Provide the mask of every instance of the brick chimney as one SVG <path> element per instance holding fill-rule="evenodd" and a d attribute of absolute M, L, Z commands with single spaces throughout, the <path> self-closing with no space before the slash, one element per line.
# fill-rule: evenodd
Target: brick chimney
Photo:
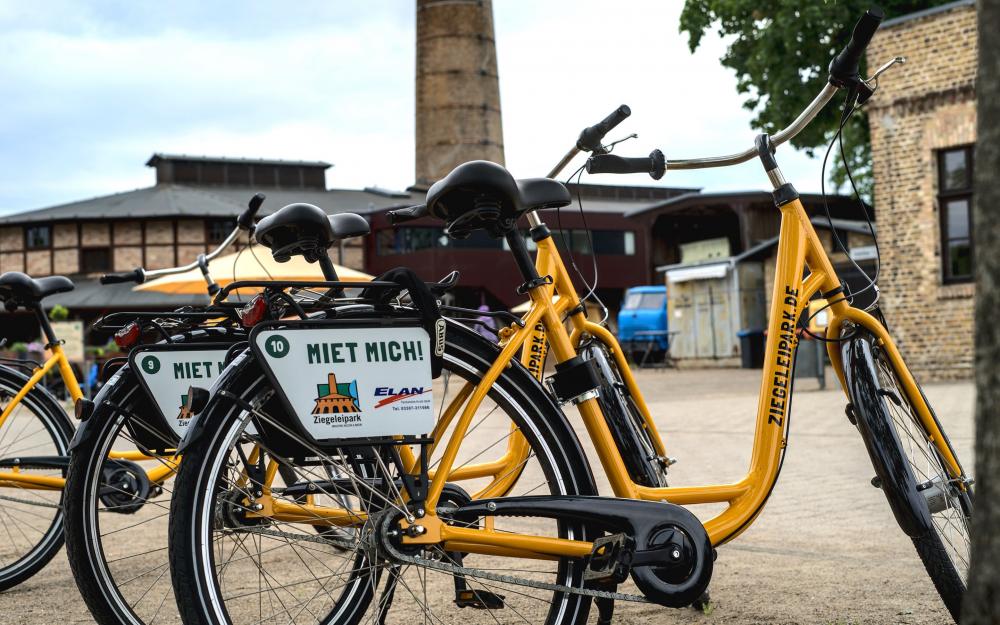
<path fill-rule="evenodd" d="M 425 187 L 443 177 L 457 165 L 470 160 L 482 159 L 504 164 L 504 158 L 498 76 L 491 0 L 417 0 L 416 103 L 416 187 Z"/>

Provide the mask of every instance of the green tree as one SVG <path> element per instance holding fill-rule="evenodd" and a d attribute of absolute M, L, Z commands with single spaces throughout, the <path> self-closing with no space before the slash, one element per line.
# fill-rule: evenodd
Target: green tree
<path fill-rule="evenodd" d="M 731 40 L 721 64 L 736 71 L 738 92 L 746 95 L 744 107 L 755 113 L 755 128 L 774 134 L 794 119 L 826 83 L 829 63 L 849 40 L 855 23 L 873 3 L 869 0 L 827 0 L 823 2 L 803 2 L 799 0 L 686 0 L 681 16 L 680 31 L 688 34 L 691 51 L 697 49 L 706 34 L 714 27 L 719 35 Z M 862 107 L 844 129 L 844 148 L 851 171 L 864 197 L 871 198 L 872 179 L 867 118 Z M 811 125 L 792 141 L 793 146 L 804 149 L 811 155 L 828 144 L 839 125 L 841 108 L 829 105 Z M 881 0 L 879 4 L 889 18 L 946 3 L 951 0 Z M 827 171 L 834 186 L 840 188 L 846 181 L 846 173 L 832 153 Z"/>

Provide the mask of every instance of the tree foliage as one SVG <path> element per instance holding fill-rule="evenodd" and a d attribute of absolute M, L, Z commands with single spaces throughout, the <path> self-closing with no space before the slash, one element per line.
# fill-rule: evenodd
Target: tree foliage
<path fill-rule="evenodd" d="M 791 122 L 825 85 L 829 63 L 849 40 L 855 23 L 872 4 L 871 0 L 828 0 L 821 2 L 803 2 L 799 0 L 686 0 L 681 16 L 680 31 L 688 34 L 691 51 L 697 49 L 706 34 L 714 27 L 720 36 L 731 40 L 721 64 L 736 71 L 738 92 L 746 95 L 743 106 L 754 113 L 755 128 L 773 134 Z M 844 131 L 844 148 L 848 162 L 863 195 L 870 196 L 871 181 L 868 119 L 861 108 L 854 116 Z M 825 148 L 839 126 L 841 107 L 830 106 L 791 143 L 796 147 L 805 149 L 810 155 Z M 880 4 L 888 18 L 943 4 L 950 0 L 881 0 Z M 845 172 L 832 152 L 828 169 L 835 187 L 840 187 L 846 180 Z"/>

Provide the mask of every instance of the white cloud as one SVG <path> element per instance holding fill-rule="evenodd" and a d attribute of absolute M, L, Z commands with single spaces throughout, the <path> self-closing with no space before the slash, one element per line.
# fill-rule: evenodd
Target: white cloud
<path fill-rule="evenodd" d="M 158 6 L 131 3 L 51 4 L 29 13 L 0 2 L 0 81 L 6 92 L 0 102 L 0 212 L 28 209 L 149 184 L 153 174 L 142 165 L 153 151 L 252 157 L 324 159 L 336 164 L 328 177 L 332 187 L 407 186 L 413 179 L 414 10 L 411 1 L 387 5 L 310 3 L 288 10 L 269 2 L 249 2 L 244 10 L 192 2 Z M 603 117 L 620 103 L 630 104 L 634 114 L 611 138 L 638 131 L 641 139 L 621 145 L 619 153 L 637 155 L 659 146 L 670 158 L 743 150 L 755 135 L 735 89 L 735 78 L 717 63 L 725 45 L 709 36 L 693 57 L 677 29 L 680 2 L 631 2 L 498 0 L 494 3 L 507 161 L 515 176 L 542 176 L 575 140 L 580 129 Z M 697 173 L 671 172 L 659 184 L 726 189 L 767 187 L 759 165 L 751 163 L 738 168 Z M 803 190 L 818 188 L 818 164 L 786 149 L 778 153 L 787 175 Z M 643 176 L 590 178 L 620 184 L 658 184 Z"/>

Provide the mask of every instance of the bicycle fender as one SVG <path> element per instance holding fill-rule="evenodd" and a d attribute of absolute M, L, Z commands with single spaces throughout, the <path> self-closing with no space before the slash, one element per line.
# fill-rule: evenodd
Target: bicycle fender
<path fill-rule="evenodd" d="M 916 481 L 900 450 L 900 443 L 890 417 L 882 403 L 887 400 L 880 394 L 876 365 L 869 341 L 862 338 L 856 338 L 847 342 L 842 348 L 843 360 L 847 365 L 844 372 L 859 431 L 865 444 L 877 476 L 897 523 L 903 532 L 912 537 L 921 535 L 934 529 L 926 502 L 916 489 Z"/>
<path fill-rule="evenodd" d="M 101 422 L 101 415 L 103 411 L 116 409 L 113 396 L 116 390 L 121 388 L 119 383 L 129 371 L 129 366 L 125 364 L 117 369 L 114 373 L 101 388 L 93 399 L 94 407 L 92 414 L 87 418 L 80 422 L 70 443 L 69 449 L 71 453 L 80 446 L 91 439 L 99 428 L 97 424 Z"/>
<path fill-rule="evenodd" d="M 244 347 L 242 352 L 233 358 L 215 381 L 209 391 L 209 397 L 207 405 L 191 418 L 191 422 L 177 447 L 177 453 L 182 455 L 186 448 L 201 437 L 206 429 L 204 416 L 209 410 L 212 403 L 219 401 L 232 401 L 232 395 L 227 392 L 220 395 L 219 391 L 227 389 L 230 384 L 239 384 L 242 374 L 252 365 L 257 365 L 249 349 Z"/>

